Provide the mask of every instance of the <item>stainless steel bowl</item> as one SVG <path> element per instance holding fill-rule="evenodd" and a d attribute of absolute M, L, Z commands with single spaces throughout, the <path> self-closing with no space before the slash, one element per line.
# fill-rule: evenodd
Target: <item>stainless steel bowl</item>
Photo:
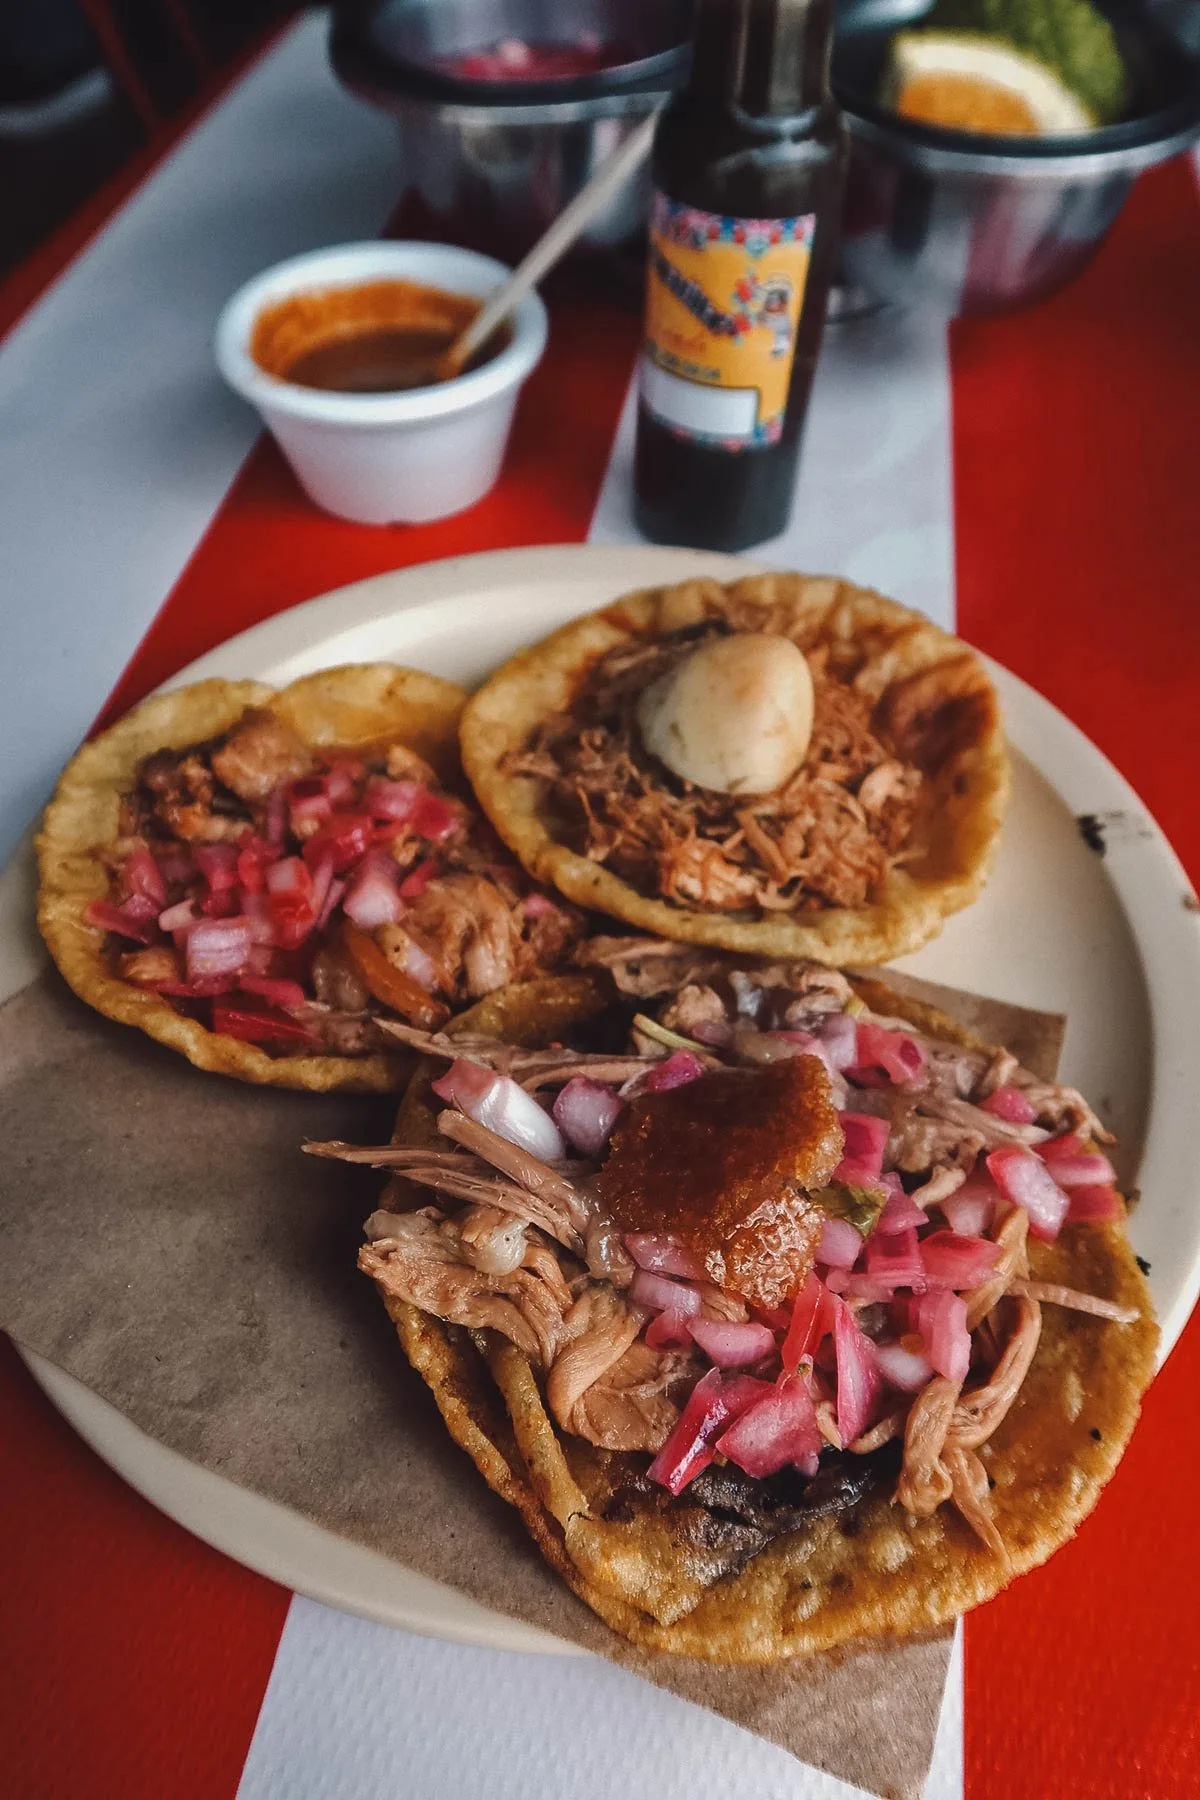
<path fill-rule="evenodd" d="M 399 125 L 405 182 L 442 234 L 514 260 L 534 242 L 612 150 L 668 97 L 686 65 L 691 0 L 388 0 L 339 6 L 330 33 L 334 70 L 351 90 L 391 112 Z M 445 71 L 444 59 L 513 38 L 532 43 L 578 44 L 588 34 L 626 48 L 627 59 L 594 75 L 534 82 L 465 80 Z M 582 241 L 583 249 L 610 251 L 638 243 L 648 210 L 649 176 L 644 170 L 593 224 Z"/>
<path fill-rule="evenodd" d="M 951 316 L 1001 311 L 1042 298 L 1068 282 L 1094 254 L 1118 214 L 1137 173 L 1180 152 L 1200 136 L 1200 65 L 1144 5 L 1104 4 L 1119 36 L 1135 95 L 1131 118 L 1088 134 L 1056 138 L 984 137 L 926 127 L 901 119 L 875 103 L 890 33 L 848 38 L 839 46 L 834 65 L 835 89 L 850 122 L 852 145 L 842 256 L 846 284 L 874 299 Z"/>

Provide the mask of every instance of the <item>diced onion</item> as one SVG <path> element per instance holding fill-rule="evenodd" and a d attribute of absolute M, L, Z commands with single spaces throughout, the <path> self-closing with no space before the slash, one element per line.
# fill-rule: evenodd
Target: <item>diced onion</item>
<path fill-rule="evenodd" d="M 890 1132 L 889 1121 L 871 1115 L 846 1111 L 838 1114 L 845 1139 L 842 1161 L 834 1173 L 833 1180 L 853 1185 L 870 1185 L 877 1182 L 882 1170 L 882 1163 Z"/>
<path fill-rule="evenodd" d="M 920 1292 L 926 1284 L 927 1277 L 920 1252 L 916 1228 L 909 1227 L 883 1236 L 875 1233 L 868 1242 L 866 1253 L 866 1274 L 871 1281 L 893 1290 L 900 1286 Z"/>
<path fill-rule="evenodd" d="M 281 859 L 270 866 L 266 872 L 265 883 L 267 891 L 273 895 L 308 898 L 311 894 L 312 879 L 309 867 L 298 857 L 292 856 Z"/>
<path fill-rule="evenodd" d="M 331 764 L 323 779 L 326 792 L 335 806 L 343 806 L 354 798 L 357 786 L 363 775 L 363 765 L 354 759 L 339 759 Z"/>
<path fill-rule="evenodd" d="M 316 931 L 323 930 L 345 893 L 347 885 L 341 878 L 332 878 L 330 882 L 320 909 L 315 926 Z"/>
<path fill-rule="evenodd" d="M 124 907 L 119 907 L 106 901 L 97 900 L 89 903 L 84 912 L 85 923 L 100 930 L 115 933 L 137 943 L 151 946 L 157 939 L 157 928 L 153 918 L 136 917 Z"/>
<path fill-rule="evenodd" d="M 832 1268 L 850 1269 L 854 1266 L 863 1248 L 863 1237 L 849 1221 L 827 1216 L 823 1222 L 822 1233 L 816 1253 L 816 1261 Z"/>
<path fill-rule="evenodd" d="M 791 1320 L 782 1346 L 781 1357 L 785 1371 L 795 1372 L 804 1357 L 814 1354 L 827 1334 L 833 1331 L 836 1320 L 836 1299 L 828 1287 L 814 1274 L 809 1276 L 793 1303 Z"/>
<path fill-rule="evenodd" d="M 1078 1133 L 1068 1132 L 1046 1139 L 1038 1144 L 1038 1155 L 1052 1167 L 1055 1161 L 1060 1157 L 1072 1157 L 1084 1151 L 1084 1141 Z"/>
<path fill-rule="evenodd" d="M 679 1049 L 654 1066 L 641 1080 L 640 1087 L 642 1092 L 658 1092 L 687 1084 L 703 1075 L 705 1068 L 693 1051 Z"/>
<path fill-rule="evenodd" d="M 534 1156 L 546 1161 L 560 1160 L 566 1156 L 566 1144 L 553 1120 L 534 1098 L 510 1078 L 461 1059 L 455 1061 L 445 1075 L 431 1085 L 439 1097 L 458 1104 L 468 1116 Z"/>
<path fill-rule="evenodd" d="M 1070 1205 L 1069 1219 L 1071 1223 L 1107 1223 L 1122 1220 L 1125 1214 L 1124 1202 L 1114 1185 L 1099 1184 L 1072 1187 L 1069 1191 Z"/>
<path fill-rule="evenodd" d="M 244 918 L 225 920 L 205 920 L 189 932 L 186 947 L 186 963 L 188 979 L 193 982 L 206 977 L 236 975 L 246 966 L 252 942 L 249 925 Z"/>
<path fill-rule="evenodd" d="M 928 1221 L 923 1210 L 905 1190 L 896 1176 L 894 1187 L 889 1184 L 889 1198 L 876 1222 L 874 1236 L 885 1237 L 911 1229 L 921 1229 Z"/>
<path fill-rule="evenodd" d="M 344 912 L 362 929 L 370 931 L 387 924 L 395 923 L 400 917 L 404 908 L 395 880 L 396 866 L 391 860 L 382 858 L 378 853 L 367 855 L 349 884 L 342 903 Z M 328 870 L 332 879 L 332 865 Z"/>
<path fill-rule="evenodd" d="M 963 1188 L 939 1202 L 940 1208 L 950 1228 L 955 1234 L 972 1237 L 984 1236 L 993 1219 L 997 1196 L 967 1182 Z"/>
<path fill-rule="evenodd" d="M 999 1247 L 992 1241 L 979 1237 L 960 1235 L 951 1231 L 936 1231 L 921 1241 L 920 1252 L 927 1283 L 932 1288 L 966 1290 L 980 1285 L 992 1275 L 1000 1254 Z"/>
<path fill-rule="evenodd" d="M 1037 1118 L 1035 1110 L 1022 1090 L 1010 1083 L 998 1088 L 981 1103 L 982 1109 L 1006 1121 L 1020 1125 L 1033 1124 Z"/>
<path fill-rule="evenodd" d="M 838 1280 L 838 1292 L 848 1299 L 853 1299 L 869 1304 L 882 1304 L 890 1302 L 894 1298 L 895 1288 L 890 1280 L 882 1281 L 862 1271 L 845 1272 L 841 1271 L 831 1271 L 829 1277 L 830 1285 Z"/>
<path fill-rule="evenodd" d="M 1074 1155 L 1057 1155 L 1049 1164 L 1053 1178 L 1059 1187 L 1069 1190 L 1073 1188 L 1115 1184 L 1116 1172 L 1109 1158 L 1099 1153 L 1078 1153 Z"/>
<path fill-rule="evenodd" d="M 926 1385 L 934 1373 L 933 1365 L 925 1352 L 910 1349 L 898 1342 L 877 1342 L 875 1349 L 878 1366 L 887 1384 L 902 1393 L 917 1393 Z"/>
<path fill-rule="evenodd" d="M 455 832 L 459 823 L 459 814 L 449 801 L 426 790 L 421 796 L 411 822 L 413 828 L 418 835 L 433 843 L 442 843 Z"/>
<path fill-rule="evenodd" d="M 148 922 L 156 919 L 159 910 L 158 903 L 146 893 L 134 893 L 120 903 L 119 912 L 131 921 Z"/>
<path fill-rule="evenodd" d="M 772 1390 L 754 1402 L 716 1442 L 720 1452 L 754 1478 L 763 1478 L 789 1465 L 808 1466 L 820 1453 L 822 1446 L 813 1400 L 804 1381 L 794 1376 L 784 1376 Z"/>
<path fill-rule="evenodd" d="M 623 1238 L 624 1246 L 639 1268 L 656 1273 L 679 1276 L 685 1279 L 700 1280 L 705 1278 L 704 1268 L 697 1258 L 669 1237 L 645 1233 L 628 1233 Z"/>
<path fill-rule="evenodd" d="M 455 1059 L 446 1072 L 431 1084 L 432 1091 L 448 1103 L 456 1104 L 465 1112 L 470 1113 L 471 1106 L 477 1104 L 499 1078 L 496 1072 L 485 1066 L 463 1059 Z"/>
<path fill-rule="evenodd" d="M 312 877 L 308 864 L 299 857 L 292 856 L 281 859 L 267 869 L 265 879 L 275 944 L 284 949 L 298 949 L 309 936 L 316 922 Z"/>
<path fill-rule="evenodd" d="M 724 1321 L 695 1317 L 690 1320 L 691 1336 L 710 1359 L 720 1367 L 731 1368 L 744 1367 L 760 1360 L 775 1349 L 775 1338 L 769 1327 L 755 1321 L 743 1322 Z"/>
<path fill-rule="evenodd" d="M 873 1346 L 860 1329 L 849 1307 L 839 1301 L 834 1332 L 837 1383 L 836 1414 L 837 1429 L 843 1444 L 850 1443 L 867 1429 L 873 1418 L 882 1382 Z"/>
<path fill-rule="evenodd" d="M 951 1229 L 960 1235 L 971 1236 L 985 1236 L 991 1226 L 1002 1197 L 985 1164 L 979 1163 L 966 1177 L 957 1189 L 938 1204 Z"/>
<path fill-rule="evenodd" d="M 1055 1240 L 1068 1212 L 1069 1198 L 1057 1182 L 1042 1158 L 1019 1146 L 1006 1146 L 990 1153 L 985 1160 L 987 1168 L 1004 1198 L 1012 1204 L 1023 1207 L 1029 1215 L 1030 1229 L 1035 1235 L 1047 1241 Z"/>
<path fill-rule="evenodd" d="M 122 889 L 127 896 L 141 895 L 152 900 L 157 908 L 164 906 L 167 899 L 167 884 L 163 873 L 151 852 L 145 845 L 139 845 L 127 858 L 121 872 Z"/>
<path fill-rule="evenodd" d="M 648 1477 L 676 1495 L 713 1460 L 714 1452 L 712 1441 L 724 1425 L 731 1422 L 771 1391 L 768 1383 L 743 1375 L 724 1376 L 719 1369 L 713 1368 L 697 1382 L 674 1428 L 647 1471 Z"/>
<path fill-rule="evenodd" d="M 573 1147 L 592 1160 L 598 1158 L 607 1146 L 622 1104 L 615 1092 L 601 1083 L 582 1077 L 574 1077 L 565 1084 L 554 1101 L 552 1114 L 560 1129 Z"/>
<path fill-rule="evenodd" d="M 699 1315 L 702 1299 L 698 1290 L 686 1284 L 640 1268 L 635 1274 L 629 1289 L 629 1296 L 635 1303 L 656 1309 L 677 1311 L 690 1318 Z"/>
<path fill-rule="evenodd" d="M 833 1069 L 840 1073 L 854 1066 L 857 1056 L 857 1022 L 847 1013 L 830 1013 L 814 1025 L 814 1034 L 824 1046 Z"/>
<path fill-rule="evenodd" d="M 422 784 L 411 780 L 389 780 L 374 776 L 367 784 L 364 800 L 366 809 L 374 819 L 406 822 L 411 819 L 425 790 Z"/>
<path fill-rule="evenodd" d="M 289 810 L 292 829 L 295 836 L 303 838 L 322 828 L 332 816 L 333 806 L 324 781 L 318 778 L 294 782 L 289 797 Z"/>
<path fill-rule="evenodd" d="M 668 1308 L 651 1319 L 645 1330 L 645 1342 L 651 1349 L 683 1347 L 689 1346 L 692 1341 L 685 1314 L 676 1308 Z"/>
<path fill-rule="evenodd" d="M 855 1064 L 849 1072 L 852 1080 L 879 1071 L 894 1085 L 910 1086 L 923 1073 L 926 1062 L 925 1053 L 917 1041 L 908 1033 L 883 1027 L 869 1020 L 859 1020 L 857 1027 L 857 1042 Z"/>
<path fill-rule="evenodd" d="M 274 942 L 274 929 L 266 894 L 242 892 L 242 916 L 246 919 L 252 942 L 259 946 L 271 946 Z"/>
<path fill-rule="evenodd" d="M 316 929 L 324 922 L 329 892 L 334 880 L 333 858 L 331 853 L 326 852 L 309 865 L 312 886 L 310 902 L 317 919 Z M 344 893 L 347 884 L 342 882 L 339 886 Z"/>
<path fill-rule="evenodd" d="M 406 933 L 403 968 L 408 975 L 422 987 L 431 992 L 436 989 L 438 982 L 437 968 L 432 955 Z"/>
<path fill-rule="evenodd" d="M 226 844 L 196 844 L 192 853 L 195 864 L 214 894 L 224 892 L 235 887 L 238 879 L 238 852 L 234 846 Z"/>
<path fill-rule="evenodd" d="M 924 1339 L 929 1359 L 937 1373 L 952 1381 L 960 1382 L 965 1379 L 970 1364 L 970 1333 L 967 1326 L 967 1304 L 960 1296 L 944 1289 L 920 1296 L 913 1304 L 915 1328 Z"/>

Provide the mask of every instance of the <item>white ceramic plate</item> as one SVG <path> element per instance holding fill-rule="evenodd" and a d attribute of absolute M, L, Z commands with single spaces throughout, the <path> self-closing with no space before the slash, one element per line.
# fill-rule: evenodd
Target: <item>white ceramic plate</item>
<path fill-rule="evenodd" d="M 936 980 L 1069 1015 L 1063 1074 L 1086 1092 L 1122 1138 L 1122 1173 L 1143 1191 L 1131 1225 L 1135 1248 L 1147 1259 L 1166 1352 L 1179 1334 L 1200 1288 L 1200 1142 L 1194 1126 L 1195 1071 L 1200 1064 L 1200 915 L 1180 863 L 1130 787 L 1093 745 L 1043 698 L 1007 672 L 994 666 L 1015 754 L 1015 794 L 996 871 L 981 901 L 949 922 L 941 938 L 901 965 Z M 746 573 L 750 564 L 686 551 L 596 546 L 509 551 L 451 560 L 375 577 L 297 608 L 232 640 L 179 674 L 174 685 L 208 676 L 253 677 L 277 684 L 346 661 L 395 660 L 472 685 L 512 652 L 570 618 L 635 588 L 701 573 Z M 192 1464 L 147 1437 L 107 1403 L 42 1358 L 26 1357 L 35 1377 L 76 1429 L 130 1484 L 200 1537 L 262 1573 L 314 1598 L 397 1626 L 484 1646 L 568 1652 L 573 1647 L 510 1620 Z M 27 857 L 12 866 L 0 887 L 0 995 L 16 991 L 38 967 L 30 930 L 32 874 Z M 1077 816 L 1092 815 L 1104 837 L 1105 855 L 1085 845 Z"/>

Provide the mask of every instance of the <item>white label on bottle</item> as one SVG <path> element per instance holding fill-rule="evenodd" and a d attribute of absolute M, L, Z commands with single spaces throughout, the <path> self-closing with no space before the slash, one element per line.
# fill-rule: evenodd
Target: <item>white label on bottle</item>
<path fill-rule="evenodd" d="M 707 438 L 748 440 L 752 438 L 756 420 L 759 395 L 757 388 L 726 388 L 704 385 L 671 373 L 661 367 L 648 355 L 643 355 L 641 366 L 641 396 L 648 411 L 661 422 L 678 430 Z"/>

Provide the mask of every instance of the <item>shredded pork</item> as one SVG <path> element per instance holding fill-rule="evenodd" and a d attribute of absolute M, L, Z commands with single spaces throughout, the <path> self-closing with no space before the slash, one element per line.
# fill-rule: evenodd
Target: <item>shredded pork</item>
<path fill-rule="evenodd" d="M 603 1174 L 583 1162 L 549 1165 L 449 1107 L 438 1115 L 438 1129 L 454 1148 L 306 1146 L 317 1153 L 375 1163 L 465 1205 L 452 1219 L 433 1206 L 415 1214 L 380 1214 L 369 1222 L 364 1267 L 388 1266 L 391 1289 L 448 1319 L 500 1332 L 525 1351 L 544 1378 L 548 1406 L 562 1428 L 608 1450 L 658 1450 L 669 1433 L 699 1365 L 694 1350 L 652 1349 L 644 1340 L 645 1312 L 627 1298 L 633 1267 L 602 1201 Z M 989 1278 L 963 1295 L 973 1347 L 965 1383 L 935 1374 L 915 1397 L 893 1396 L 889 1412 L 844 1446 L 827 1377 L 817 1369 L 814 1394 L 817 1427 L 828 1448 L 855 1458 L 869 1457 L 895 1439 L 903 1439 L 896 1499 L 917 1518 L 951 1503 L 993 1554 L 1004 1555 L 980 1451 L 1007 1417 L 1022 1389 L 1040 1340 L 1044 1304 L 1067 1307 L 1119 1325 L 1138 1317 L 1134 1309 L 1069 1287 L 1030 1279 L 1027 1212 L 999 1205 L 991 1230 L 998 1258 Z M 890 1120 L 886 1166 L 908 1172 L 906 1190 L 921 1208 L 933 1211 L 959 1191 L 978 1155 L 995 1146 L 1040 1144 L 1054 1123 L 1077 1126 L 1081 1102 L 1071 1090 L 1035 1080 L 1006 1052 L 988 1056 L 914 1033 L 925 1053 L 924 1069 L 905 1086 L 854 1088 L 852 1106 Z M 770 1032 L 811 1028 L 845 1007 L 853 991 L 839 973 L 802 965 L 772 965 L 750 970 L 698 963 L 690 951 L 689 975 L 658 1018 L 688 1036 L 707 1032 L 735 1064 L 757 1063 L 782 1042 Z M 653 1061 L 561 1050 L 521 1051 L 482 1037 L 454 1038 L 397 1027 L 394 1035 L 442 1057 L 460 1054 L 524 1080 L 531 1091 L 559 1084 L 581 1071 L 619 1088 Z M 601 944 L 603 963 L 644 999 L 649 969 L 681 967 L 676 945 L 628 938 Z M 1018 1127 L 982 1109 L 981 1101 L 1010 1080 L 1022 1086 L 1037 1110 L 1036 1124 Z M 752 1315 L 744 1299 L 713 1281 L 694 1281 L 704 1318 L 741 1324 Z M 895 1331 L 890 1306 L 852 1293 L 845 1301 L 868 1338 Z"/>
<path fill-rule="evenodd" d="M 802 911 L 865 904 L 910 843 L 923 781 L 919 768 L 899 752 L 869 697 L 838 676 L 818 653 L 809 658 L 814 680 L 814 726 L 805 760 L 794 776 L 773 794 L 737 799 L 678 780 L 644 748 L 635 718 L 639 696 L 701 643 L 726 628 L 715 623 L 676 632 L 651 645 L 619 646 L 588 671 L 567 711 L 540 724 L 525 749 L 505 759 L 509 772 L 543 781 L 574 847 L 644 891 L 704 911 Z"/>

